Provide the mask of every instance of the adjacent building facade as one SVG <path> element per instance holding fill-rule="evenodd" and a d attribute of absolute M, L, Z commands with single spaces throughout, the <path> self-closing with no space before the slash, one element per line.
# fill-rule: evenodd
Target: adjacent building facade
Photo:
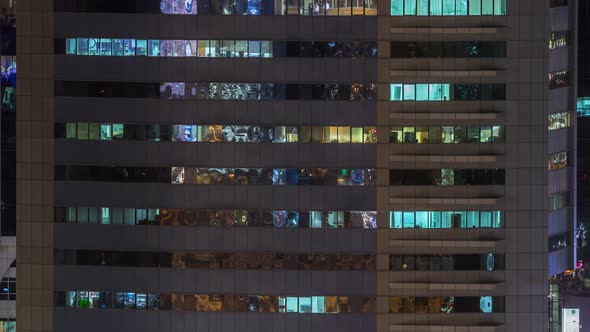
<path fill-rule="evenodd" d="M 80 1 L 56 0 L 53 4 L 19 0 L 19 79 L 17 125 L 17 257 L 19 276 L 18 331 L 309 331 L 554 331 L 560 323 L 547 302 L 548 278 L 572 267 L 575 259 L 575 19 L 576 3 L 571 0 L 388 0 L 321 1 L 219 0 Z"/>

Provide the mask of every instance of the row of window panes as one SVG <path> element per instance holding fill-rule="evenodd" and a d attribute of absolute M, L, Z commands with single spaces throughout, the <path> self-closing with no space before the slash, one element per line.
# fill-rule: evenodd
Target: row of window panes
<path fill-rule="evenodd" d="M 228 210 L 180 209 L 147 209 L 96 207 L 55 207 L 55 222 L 88 224 L 151 225 L 174 226 L 213 227 L 265 227 L 288 228 L 358 228 L 373 229 L 377 228 L 377 211 L 311 211 L 261 210 Z"/>
<path fill-rule="evenodd" d="M 204 185 L 222 184 L 227 185 L 330 185 L 353 186 L 370 186 L 375 184 L 376 178 L 376 169 L 336 169 L 314 168 L 299 169 L 269 168 L 208 168 L 186 167 L 148 167 L 126 166 L 97 166 L 75 165 L 56 165 L 55 170 L 55 177 L 57 181 L 88 181 L 111 182 L 162 183 Z"/>
<path fill-rule="evenodd" d="M 504 225 L 504 213 L 500 211 L 390 211 L 390 228 L 432 229 L 449 228 L 502 228 Z"/>
<path fill-rule="evenodd" d="M 569 31 L 557 31 L 551 33 L 549 41 L 549 49 L 555 49 L 559 48 L 566 47 L 569 45 L 569 41 L 570 35 Z"/>
<path fill-rule="evenodd" d="M 568 71 L 560 71 L 562 72 L 549 73 L 549 89 L 555 89 L 569 86 L 570 76 L 570 72 Z"/>
<path fill-rule="evenodd" d="M 398 296 L 394 297 L 390 297 L 389 308 L 389 313 L 440 313 L 448 314 L 459 313 L 483 313 L 504 312 L 504 297 L 481 296 L 479 297 L 454 297 L 450 296 L 442 297 L 419 297 Z"/>
<path fill-rule="evenodd" d="M 79 81 L 63 81 L 55 80 L 55 96 L 88 97 L 181 99 L 204 100 L 311 100 L 334 101 L 338 100 L 345 101 L 372 101 L 376 99 L 377 88 L 375 83 L 348 83 L 344 84 L 336 83 L 296 84 L 254 83 L 215 83 L 193 82 L 170 82 L 158 83 L 136 82 L 101 82 Z"/>
<path fill-rule="evenodd" d="M 577 106 L 576 110 L 577 112 L 577 116 L 582 117 L 590 117 L 590 97 L 578 97 L 577 100 Z"/>
<path fill-rule="evenodd" d="M 473 16 L 490 15 L 501 16 L 506 15 L 506 0 L 391 0 L 391 16 Z"/>
<path fill-rule="evenodd" d="M 488 57 L 492 58 L 499 57 L 506 57 L 506 41 L 415 41 L 403 42 L 391 42 L 391 58 L 483 58 Z"/>
<path fill-rule="evenodd" d="M 548 162 L 548 169 L 549 171 L 561 169 L 567 167 L 568 163 L 568 153 L 566 152 L 561 152 L 553 154 L 552 154 Z"/>
<path fill-rule="evenodd" d="M 132 39 L 97 38 L 68 38 L 55 40 L 56 54 L 101 56 L 138 56 L 161 57 L 205 57 L 228 58 L 260 58 L 283 57 L 326 57 L 351 58 L 368 57 L 373 58 L 377 56 L 377 43 L 373 41 L 317 41 L 313 42 L 299 41 L 285 41 L 229 40 L 162 40 Z"/>
<path fill-rule="evenodd" d="M 308 253 L 302 254 L 276 253 L 250 253 L 240 252 L 236 253 L 176 252 L 118 251 L 94 250 L 55 249 L 55 265 L 103 266 L 120 267 L 153 268 L 194 269 L 217 270 L 221 269 L 240 270 L 303 270 L 326 271 L 376 271 L 376 260 L 375 255 L 343 254 L 312 254 Z"/>
<path fill-rule="evenodd" d="M 459 186 L 482 185 L 505 185 L 505 169 L 412 169 L 392 169 L 390 172 L 390 185 L 429 186 Z"/>
<path fill-rule="evenodd" d="M 113 124 L 81 122 L 77 123 L 55 123 L 55 137 L 60 138 L 84 140 L 137 140 L 187 142 L 210 142 L 257 143 L 261 142 L 272 143 L 377 143 L 377 133 L 375 127 L 325 126 L 307 126 L 303 127 L 289 126 L 220 125 L 157 125 Z"/>
<path fill-rule="evenodd" d="M 461 100 L 506 100 L 506 88 L 504 84 L 454 84 L 451 92 L 451 84 L 441 83 L 420 84 L 406 83 L 394 83 L 390 85 L 390 101 L 438 101 Z"/>
<path fill-rule="evenodd" d="M 458 254 L 456 255 L 406 255 L 402 256 L 396 255 L 390 255 L 390 270 L 393 271 L 493 271 L 505 269 L 505 256 L 496 254 Z"/>
<path fill-rule="evenodd" d="M 298 297 L 288 296 L 244 295 L 198 294 L 163 294 L 123 292 L 75 291 L 55 291 L 55 307 L 69 307 L 85 309 L 109 309 L 164 310 L 210 312 L 251 312 L 284 313 L 364 313 L 375 312 L 375 297 L 339 296 L 302 296 Z"/>
<path fill-rule="evenodd" d="M 273 48 L 272 41 L 225 40 L 166 40 L 126 39 L 104 38 L 67 38 L 65 41 L 65 54 L 74 55 L 109 56 L 140 56 L 163 57 L 255 57 L 269 58 L 273 56 Z"/>
<path fill-rule="evenodd" d="M 505 133 L 504 126 L 444 126 L 442 127 L 392 127 L 390 130 L 390 143 L 406 143 L 429 144 L 445 144 L 468 143 L 505 143 Z"/>
<path fill-rule="evenodd" d="M 562 112 L 560 113 L 549 114 L 548 117 L 548 130 L 550 131 L 565 128 L 570 127 L 570 116 L 569 112 Z"/>
<path fill-rule="evenodd" d="M 140 0 L 120 0 L 114 1 L 94 0 L 78 0 L 74 1 L 64 0 L 54 0 L 54 12 L 90 12 L 113 13 L 144 13 L 178 15 L 246 15 L 250 16 L 265 15 L 283 15 L 346 16 L 357 15 L 372 16 L 377 15 L 377 0 L 359 0 L 351 2 L 342 0 L 282 0 L 278 1 L 272 0 Z"/>

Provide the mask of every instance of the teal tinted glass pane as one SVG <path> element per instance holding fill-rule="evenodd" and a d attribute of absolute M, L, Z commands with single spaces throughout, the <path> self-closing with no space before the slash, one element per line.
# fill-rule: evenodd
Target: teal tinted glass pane
<path fill-rule="evenodd" d="M 451 224 L 453 228 L 465 228 L 466 226 L 466 212 L 456 211 L 451 213 Z"/>
<path fill-rule="evenodd" d="M 455 0 L 443 0 L 443 15 L 446 16 L 454 16 L 455 14 Z"/>
<path fill-rule="evenodd" d="M 403 228 L 414 228 L 415 226 L 415 217 L 414 212 L 403 212 Z"/>
<path fill-rule="evenodd" d="M 103 140 L 111 140 L 112 138 L 111 125 L 109 124 L 101 124 L 100 135 L 100 139 Z"/>
<path fill-rule="evenodd" d="M 78 223 L 88 223 L 88 208 L 84 207 L 80 207 L 78 208 L 77 209 L 77 219 Z"/>
<path fill-rule="evenodd" d="M 403 100 L 415 100 L 415 85 L 413 84 L 404 84 L 403 87 Z"/>
<path fill-rule="evenodd" d="M 428 16 L 429 14 L 429 0 L 418 0 L 417 3 L 417 15 L 422 16 Z"/>
<path fill-rule="evenodd" d="M 476 16 L 482 15 L 481 14 L 481 0 L 469 0 L 469 15 Z"/>
<path fill-rule="evenodd" d="M 404 12 L 404 16 L 405 15 L 409 16 L 416 15 L 416 0 L 405 0 Z"/>
<path fill-rule="evenodd" d="M 493 212 L 492 221 L 492 227 L 495 228 L 500 228 L 504 226 L 504 213 L 500 211 L 495 211 Z"/>
<path fill-rule="evenodd" d="M 112 40 L 109 38 L 102 38 L 100 44 L 100 54 L 104 56 L 108 56 L 112 55 Z"/>
<path fill-rule="evenodd" d="M 494 15 L 498 15 L 498 16 L 502 15 L 506 15 L 506 0 L 495 0 L 494 3 Z"/>
<path fill-rule="evenodd" d="M 480 227 L 479 212 L 480 211 L 468 211 L 467 214 L 467 228 L 478 228 Z"/>
<path fill-rule="evenodd" d="M 493 4 L 494 0 L 482 0 L 482 7 L 481 11 L 482 15 L 493 15 Z"/>
<path fill-rule="evenodd" d="M 391 15 L 394 16 L 402 16 L 403 14 L 403 1 L 405 0 L 391 0 Z"/>
<path fill-rule="evenodd" d="M 136 55 L 139 56 L 147 56 L 148 53 L 147 40 L 137 40 L 136 45 Z"/>
<path fill-rule="evenodd" d="M 88 41 L 88 54 L 91 55 L 99 55 L 99 49 L 100 39 L 98 38 L 89 38 Z"/>
<path fill-rule="evenodd" d="M 298 312 L 301 313 L 311 313 L 312 311 L 312 298 L 310 297 L 299 297 L 299 308 Z"/>
<path fill-rule="evenodd" d="M 468 7 L 467 4 L 467 0 L 456 0 L 456 5 L 455 9 L 457 17 L 458 16 L 466 16 L 467 14 Z"/>
<path fill-rule="evenodd" d="M 67 38 L 66 41 L 66 54 L 75 55 L 76 53 L 76 39 L 74 38 Z"/>
<path fill-rule="evenodd" d="M 313 297 L 312 298 L 312 313 L 324 313 L 325 301 L 325 297 L 323 296 L 315 296 Z"/>
<path fill-rule="evenodd" d="M 451 218 L 452 212 L 447 211 L 443 211 L 442 213 L 441 211 L 441 228 L 451 228 Z"/>
<path fill-rule="evenodd" d="M 424 211 L 417 211 L 415 214 L 416 219 L 415 220 L 415 227 L 418 228 L 423 228 L 425 229 L 430 228 L 428 216 L 428 212 Z"/>
<path fill-rule="evenodd" d="M 156 57 L 160 55 L 160 40 L 149 40 L 148 43 L 148 56 L 156 56 Z"/>
<path fill-rule="evenodd" d="M 110 218 L 110 208 L 102 208 L 100 209 L 101 217 L 101 224 L 109 224 L 111 223 Z"/>
<path fill-rule="evenodd" d="M 448 101 L 451 99 L 450 96 L 450 84 L 442 84 L 441 86 L 441 90 L 442 100 L 444 101 Z"/>
<path fill-rule="evenodd" d="M 112 138 L 115 139 L 123 139 L 124 131 L 124 125 L 122 124 L 113 124 L 112 127 Z"/>
<path fill-rule="evenodd" d="M 71 222 L 73 223 L 77 222 L 76 213 L 76 208 L 70 207 L 66 209 L 66 222 Z"/>
<path fill-rule="evenodd" d="M 430 15 L 435 16 L 441 16 L 442 14 L 442 0 L 431 0 L 430 3 Z"/>
<path fill-rule="evenodd" d="M 88 39 L 86 38 L 78 38 L 77 41 L 77 55 L 88 55 Z"/>
<path fill-rule="evenodd" d="M 390 95 L 390 100 L 395 101 L 401 101 L 402 99 L 402 84 L 391 84 L 390 88 L 391 92 L 390 90 L 391 97 Z"/>
<path fill-rule="evenodd" d="M 442 224 L 441 216 L 441 212 L 437 211 L 431 211 L 429 212 L 430 222 L 430 228 L 441 228 Z"/>
<path fill-rule="evenodd" d="M 429 100 L 434 101 L 442 100 L 442 92 L 443 94 L 442 88 L 442 84 L 429 84 Z"/>
<path fill-rule="evenodd" d="M 492 212 L 484 211 L 482 211 L 480 215 L 480 227 L 485 228 L 493 227 L 492 226 Z"/>
<path fill-rule="evenodd" d="M 124 223 L 130 225 L 134 225 L 135 223 L 135 209 L 133 208 L 125 208 L 124 211 Z"/>
<path fill-rule="evenodd" d="M 112 42 L 113 48 L 113 50 L 112 51 L 114 56 L 123 56 L 124 54 L 124 40 L 122 39 L 113 39 L 113 44 Z"/>
<path fill-rule="evenodd" d="M 112 223 L 115 224 L 123 224 L 124 217 L 123 209 L 121 208 L 113 208 L 112 211 Z"/>
<path fill-rule="evenodd" d="M 298 310 L 298 298 L 296 297 L 287 297 L 286 304 L 286 312 L 297 312 Z"/>
<path fill-rule="evenodd" d="M 95 208 L 89 208 L 88 219 L 90 224 L 97 224 L 99 220 L 99 210 L 101 209 Z"/>
<path fill-rule="evenodd" d="M 416 100 L 419 101 L 427 101 L 429 97 L 429 85 L 427 84 L 416 84 Z"/>
<path fill-rule="evenodd" d="M 402 212 L 398 211 L 394 211 L 390 212 L 390 228 L 402 228 Z"/>
<path fill-rule="evenodd" d="M 127 56 L 134 56 L 135 54 L 136 43 L 135 39 L 125 39 L 124 42 L 124 55 Z"/>

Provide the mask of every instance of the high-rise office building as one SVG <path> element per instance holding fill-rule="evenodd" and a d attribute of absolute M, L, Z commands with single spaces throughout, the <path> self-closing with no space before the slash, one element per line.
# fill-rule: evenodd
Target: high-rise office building
<path fill-rule="evenodd" d="M 575 71 L 575 0 L 556 0 L 294 0 L 57 0 L 53 3 L 19 0 L 19 78 L 17 215 L 18 331 L 380 331 L 549 331 L 548 277 L 571 267 L 574 259 Z"/>
<path fill-rule="evenodd" d="M 16 227 L 16 101 L 16 24 L 13 1 L 0 1 L 0 167 L 1 171 L 0 182 L 0 325 L 0 332 L 15 332 L 16 304 L 16 239 L 15 235 Z"/>

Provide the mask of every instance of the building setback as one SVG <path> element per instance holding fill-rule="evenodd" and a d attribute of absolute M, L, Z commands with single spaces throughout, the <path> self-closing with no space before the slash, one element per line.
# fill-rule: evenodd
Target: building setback
<path fill-rule="evenodd" d="M 17 122 L 17 259 L 19 275 L 17 313 L 18 331 L 348 331 L 549 331 L 548 277 L 573 267 L 575 214 L 575 0 L 359 0 L 349 1 L 193 0 L 56 0 L 52 3 L 19 0 L 18 56 L 20 69 Z"/>

